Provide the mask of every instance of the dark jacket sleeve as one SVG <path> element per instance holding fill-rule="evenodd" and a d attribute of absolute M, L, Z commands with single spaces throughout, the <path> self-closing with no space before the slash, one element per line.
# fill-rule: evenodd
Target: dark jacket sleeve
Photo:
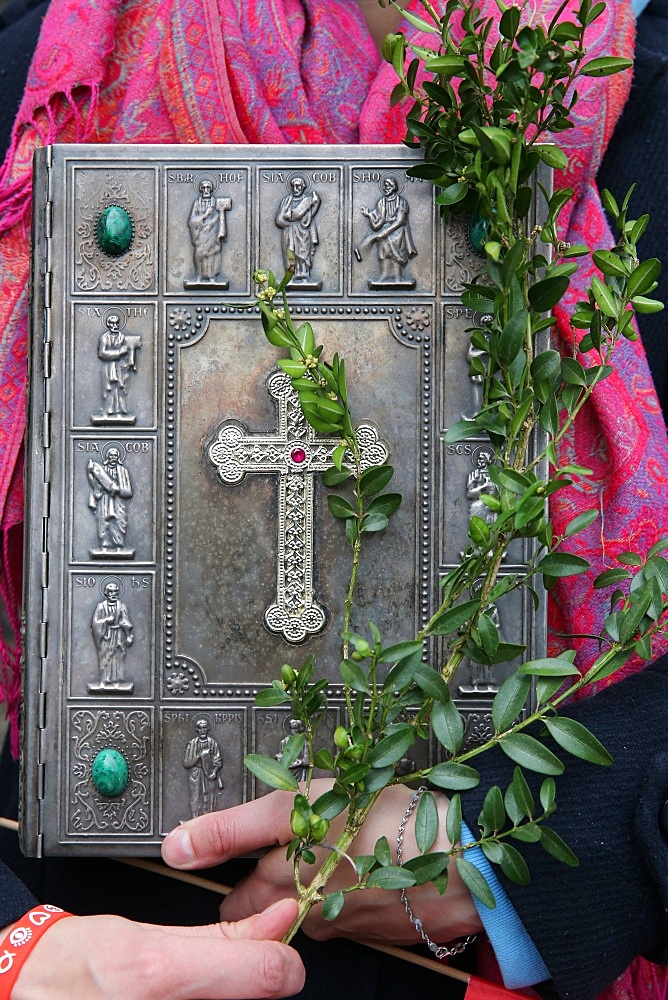
<path fill-rule="evenodd" d="M 656 962 L 668 965 L 668 656 L 638 674 L 560 712 L 578 720 L 594 732 L 614 758 L 613 766 L 603 767 L 587 763 L 562 752 L 548 737 L 549 745 L 565 763 L 565 773 L 557 779 L 556 811 L 547 821 L 579 857 L 579 867 L 570 867 L 555 860 L 538 844 L 513 843 L 521 851 L 531 870 L 530 886 L 518 887 L 500 875 L 502 885 L 544 960 L 561 1000 L 591 1000 L 623 971 L 639 953 Z M 474 831 L 486 789 L 497 783 L 505 792 L 516 766 L 502 752 L 495 750 L 480 757 L 481 786 L 463 796 L 464 817 Z M 542 777 L 525 772 L 537 800 Z"/>
<path fill-rule="evenodd" d="M 5 865 L 0 862 L 0 929 L 17 920 L 32 908 L 37 905 L 37 901 L 23 884 Z"/>

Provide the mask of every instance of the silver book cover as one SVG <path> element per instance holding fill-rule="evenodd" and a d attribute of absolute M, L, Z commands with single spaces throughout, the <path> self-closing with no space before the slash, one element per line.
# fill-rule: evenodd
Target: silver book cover
<path fill-rule="evenodd" d="M 295 318 L 311 321 L 330 358 L 336 350 L 345 357 L 353 412 L 369 466 L 387 460 L 396 470 L 393 486 L 404 498 L 387 531 L 370 537 L 363 555 L 353 627 L 376 623 L 387 643 L 412 639 L 439 605 L 439 575 L 459 561 L 471 513 L 491 516 L 478 497 L 495 489 L 485 471 L 492 455 L 484 438 L 446 446 L 442 435 L 451 424 L 476 410 L 481 386 L 469 376 L 471 312 L 461 305 L 462 288 L 481 269 L 466 217 L 441 224 L 432 184 L 405 174 L 420 154 L 398 146 L 61 146 L 38 150 L 35 165 L 33 297 L 27 454 L 24 725 L 22 739 L 21 838 L 26 854 L 153 855 L 168 829 L 191 816 L 242 802 L 267 790 L 243 766 L 246 753 L 277 755 L 295 726 L 288 708 L 261 709 L 253 701 L 287 663 L 298 666 L 312 653 L 318 674 L 331 679 L 324 742 L 342 717 L 345 705 L 339 672 L 342 612 L 351 569 L 343 522 L 330 517 L 320 476 L 339 441 L 318 436 L 308 425 L 261 329 L 252 275 L 260 267 L 281 275 L 290 254 L 296 267 L 288 296 Z M 466 740 L 483 741 L 491 734 L 490 703 L 512 664 L 495 672 L 464 660 L 451 691 L 467 721 Z M 501 635 L 537 656 L 545 649 L 545 612 L 515 590 L 499 601 Z M 518 573 L 531 553 L 516 541 L 505 554 L 502 573 Z M 436 744 L 402 763 L 409 769 L 439 760 Z M 442 639 L 425 643 L 428 662 L 438 668 L 444 655 Z M 117 762 L 116 780 L 99 780 L 100 764 Z"/>

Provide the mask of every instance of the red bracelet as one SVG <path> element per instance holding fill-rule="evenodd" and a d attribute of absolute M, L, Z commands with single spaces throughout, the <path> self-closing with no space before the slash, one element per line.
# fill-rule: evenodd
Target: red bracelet
<path fill-rule="evenodd" d="M 10 1000 L 13 987 L 24 963 L 35 945 L 43 935 L 56 921 L 73 915 L 48 903 L 31 910 L 20 919 L 0 944 L 0 1000 Z"/>

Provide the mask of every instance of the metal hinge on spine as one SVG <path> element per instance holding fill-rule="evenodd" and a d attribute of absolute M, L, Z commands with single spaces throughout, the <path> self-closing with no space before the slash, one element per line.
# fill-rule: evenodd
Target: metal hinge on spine
<path fill-rule="evenodd" d="M 40 655 L 41 663 L 38 711 L 39 746 L 37 768 L 37 795 L 38 809 L 36 847 L 36 857 L 42 857 L 44 836 L 43 832 L 44 818 L 47 700 L 46 683 L 49 648 L 48 639 L 49 595 L 49 543 L 50 501 L 51 395 L 50 388 L 52 336 L 51 290 L 52 284 L 51 264 L 52 252 L 51 149 L 47 154 L 47 198 L 44 209 L 45 268 L 43 276 L 43 288 L 44 328 L 42 365 L 44 382 L 44 408 L 42 428 L 42 445 L 44 461 L 44 503 L 42 521 L 42 592 L 40 630 Z"/>

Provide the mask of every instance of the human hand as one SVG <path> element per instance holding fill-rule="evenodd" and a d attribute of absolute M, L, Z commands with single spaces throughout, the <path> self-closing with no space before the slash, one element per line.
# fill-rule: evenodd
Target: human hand
<path fill-rule="evenodd" d="M 232 857 L 269 846 L 279 845 L 262 857 L 251 875 L 238 885 L 222 904 L 220 913 L 227 919 L 239 919 L 257 911 L 275 900 L 295 893 L 292 862 L 286 861 L 284 846 L 293 838 L 289 820 L 294 798 L 291 793 L 273 792 L 264 797 L 237 807 L 203 816 L 183 824 L 169 834 L 163 843 L 162 852 L 165 861 L 176 868 L 191 869 L 214 865 Z M 302 926 L 308 935 L 318 940 L 336 936 L 359 940 L 411 945 L 419 942 L 418 933 L 408 919 L 397 893 L 376 888 L 347 894 L 343 910 L 334 922 L 324 921 L 317 906 L 313 909 Z M 445 897 L 440 897 L 433 884 L 408 889 L 409 901 L 433 940 L 442 943 L 479 931 L 482 926 L 471 896 L 452 863 L 449 867 L 449 882 Z M 348 854 L 371 854 L 378 838 L 385 835 L 394 848 L 399 826 L 413 793 L 402 785 L 384 789 Z M 358 880 L 344 858 L 326 889 L 332 891 L 349 886 Z M 441 817 L 435 851 L 447 850 L 450 846 L 445 834 L 446 796 L 437 795 Z M 418 853 L 412 820 L 404 832 L 403 859 L 407 860 Z M 344 821 L 341 816 L 332 822 L 327 840 L 333 844 Z M 316 779 L 311 786 L 314 797 L 327 790 L 330 782 Z M 302 864 L 301 874 L 306 883 L 319 867 Z M 325 856 L 325 849 L 317 848 L 320 864 Z"/>
<path fill-rule="evenodd" d="M 304 971 L 299 956 L 293 949 L 279 942 L 295 918 L 298 909 L 294 900 L 284 899 L 263 912 L 236 923 L 223 923 L 197 927 L 171 927 L 137 923 L 115 916 L 69 917 L 58 922 L 39 940 L 20 972 L 11 994 L 11 1000 L 127 1000 L 240 1000 L 291 996 L 303 987 Z"/>

